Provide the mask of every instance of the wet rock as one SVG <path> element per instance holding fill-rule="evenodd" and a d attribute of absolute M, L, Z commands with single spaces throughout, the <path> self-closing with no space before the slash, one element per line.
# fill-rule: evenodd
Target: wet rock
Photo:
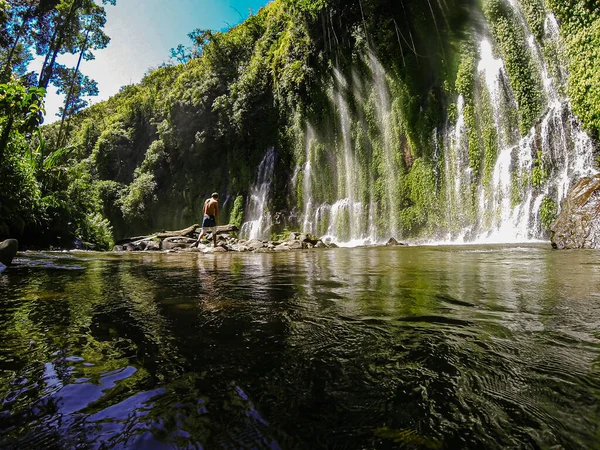
<path fill-rule="evenodd" d="M 339 246 L 332 242 L 328 244 L 326 244 L 328 248 L 339 248 Z"/>
<path fill-rule="evenodd" d="M 170 237 L 163 240 L 161 246 L 163 250 L 169 250 L 177 248 L 189 248 L 191 244 L 196 243 L 196 240 L 192 238 L 180 237 Z"/>
<path fill-rule="evenodd" d="M 328 246 L 320 240 L 316 243 L 315 248 L 327 248 Z"/>
<path fill-rule="evenodd" d="M 135 251 L 139 251 L 139 247 L 131 243 L 130 243 L 123 245 L 123 250 L 126 251 L 130 252 Z"/>
<path fill-rule="evenodd" d="M 156 241 L 152 240 L 153 241 L 147 241 L 145 250 L 148 251 L 158 251 L 161 249 L 161 245 L 160 241 Z"/>
<path fill-rule="evenodd" d="M 121 245 L 115 245 L 112 250 L 114 252 L 120 252 L 124 251 L 124 247 Z"/>
<path fill-rule="evenodd" d="M 554 248 L 562 249 L 589 248 L 600 249 L 600 174 L 593 177 L 587 177 L 580 180 L 571 188 L 561 206 L 561 213 L 551 226 L 551 243 Z"/>
<path fill-rule="evenodd" d="M 395 246 L 399 245 L 399 243 L 395 238 L 391 237 L 390 238 L 386 243 L 385 245 L 388 246 Z"/>
<path fill-rule="evenodd" d="M 250 240 L 247 244 L 247 246 L 251 251 L 255 251 L 264 247 L 266 245 L 261 241 L 257 240 L 253 239 L 254 240 Z"/>
<path fill-rule="evenodd" d="M 16 255 L 18 248 L 18 241 L 14 239 L 8 239 L 0 243 L 0 263 L 6 266 L 9 266 Z"/>
<path fill-rule="evenodd" d="M 311 234 L 301 234 L 298 238 L 299 241 L 308 243 L 312 245 L 313 247 L 319 240 L 320 239 Z"/>
<path fill-rule="evenodd" d="M 287 240 L 289 241 L 293 241 L 297 239 L 299 235 L 297 233 L 293 232 L 292 231 L 289 235 Z"/>
<path fill-rule="evenodd" d="M 304 243 L 298 240 L 294 240 L 294 241 L 289 242 L 286 244 L 289 249 L 300 249 L 305 248 L 305 247 Z"/>

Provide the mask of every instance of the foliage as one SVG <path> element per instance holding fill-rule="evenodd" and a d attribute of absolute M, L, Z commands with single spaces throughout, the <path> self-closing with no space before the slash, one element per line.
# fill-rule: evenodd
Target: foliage
<path fill-rule="evenodd" d="M 244 205 L 244 198 L 242 195 L 238 195 L 235 199 L 234 204 L 230 216 L 230 220 L 229 222 L 233 225 L 238 226 L 236 227 L 241 228 L 242 223 L 243 219 Z"/>
<path fill-rule="evenodd" d="M 542 201 L 539 212 L 542 226 L 545 230 L 550 230 L 551 225 L 557 219 L 558 209 L 556 204 L 549 196 L 545 196 Z"/>
<path fill-rule="evenodd" d="M 538 150 L 536 157 L 533 162 L 531 177 L 531 182 L 533 186 L 539 186 L 547 181 L 549 175 L 545 166 L 542 152 Z"/>
<path fill-rule="evenodd" d="M 523 12 L 531 32 L 536 38 L 541 43 L 544 35 L 544 23 L 547 13 L 544 3 L 544 0 L 520 0 L 520 4 L 522 5 Z"/>
<path fill-rule="evenodd" d="M 504 59 L 511 86 L 514 90 L 519 110 L 519 122 L 522 135 L 527 134 L 543 110 L 544 102 L 540 73 L 532 58 L 531 51 L 527 43 L 525 32 L 510 6 L 502 0 L 484 0 L 484 12 L 490 24 L 497 49 Z"/>

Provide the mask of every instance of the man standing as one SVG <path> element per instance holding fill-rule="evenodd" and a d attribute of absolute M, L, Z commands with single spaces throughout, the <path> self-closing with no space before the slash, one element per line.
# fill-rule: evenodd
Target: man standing
<path fill-rule="evenodd" d="M 213 246 L 216 247 L 217 243 L 216 232 L 219 221 L 218 197 L 218 193 L 214 192 L 211 196 L 211 198 L 207 199 L 204 204 L 203 214 L 202 231 L 199 236 L 197 241 L 194 245 L 198 245 L 201 239 L 210 232 L 212 232 L 213 240 Z"/>

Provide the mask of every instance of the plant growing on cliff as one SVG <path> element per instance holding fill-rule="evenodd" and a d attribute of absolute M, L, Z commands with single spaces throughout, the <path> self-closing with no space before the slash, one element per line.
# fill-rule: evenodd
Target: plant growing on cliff
<path fill-rule="evenodd" d="M 237 226 L 240 229 L 243 221 L 244 203 L 244 198 L 241 194 L 235 197 L 234 204 L 230 216 L 230 221 L 229 219 L 230 224 Z"/>
<path fill-rule="evenodd" d="M 511 86 L 514 92 L 518 104 L 520 129 L 522 135 L 527 134 L 532 126 L 540 115 L 544 107 L 544 100 L 540 73 L 533 59 L 530 48 L 527 43 L 525 32 L 510 5 L 502 0 L 484 0 L 484 13 L 490 24 L 496 48 L 503 57 Z"/>
<path fill-rule="evenodd" d="M 542 201 L 540 207 L 539 213 L 542 226 L 545 230 L 550 230 L 551 225 L 557 219 L 558 209 L 556 204 L 549 196 L 545 196 Z"/>
<path fill-rule="evenodd" d="M 566 45 L 570 75 L 568 81 L 567 92 L 572 103 L 573 111 L 581 121 L 584 129 L 598 137 L 600 129 L 600 9 L 597 3 L 584 0 L 547 0 L 548 6 L 556 15 L 560 22 L 561 37 Z"/>

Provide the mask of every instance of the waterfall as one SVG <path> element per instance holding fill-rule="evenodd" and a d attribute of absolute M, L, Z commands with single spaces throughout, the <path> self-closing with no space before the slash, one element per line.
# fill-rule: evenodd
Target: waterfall
<path fill-rule="evenodd" d="M 530 130 L 522 134 L 518 96 L 512 88 L 506 63 L 494 46 L 490 31 L 482 28 L 475 43 L 474 98 L 469 106 L 463 95 L 456 95 L 456 113 L 452 123 L 431 129 L 429 148 L 418 147 L 416 156 L 414 138 L 408 135 L 403 114 L 403 103 L 411 100 L 401 81 L 388 74 L 374 52 L 367 49 L 352 70 L 333 69 L 329 93 L 332 115 L 331 122 L 320 125 L 307 123 L 303 137 L 304 161 L 296 170 L 292 185 L 302 196 L 299 226 L 305 233 L 312 233 L 341 245 L 381 243 L 390 238 L 418 237 L 419 241 L 463 243 L 469 242 L 508 243 L 545 239 L 548 235 L 541 216 L 544 204 L 560 205 L 572 183 L 578 179 L 595 173 L 594 144 L 573 115 L 565 89 L 567 68 L 557 60 L 550 71 L 549 61 L 544 60 L 543 46 L 559 47 L 558 23 L 550 13 L 546 18 L 540 43 L 530 32 L 518 0 L 504 0 L 515 16 L 515 26 L 523 28 L 524 51 L 529 52 L 533 77 L 539 77 L 541 112 Z M 477 118 L 477 136 L 482 148 L 479 166 L 474 166 L 470 150 L 473 121 L 466 120 L 467 107 Z M 413 187 L 420 182 L 420 192 Z"/>
<path fill-rule="evenodd" d="M 269 239 L 272 225 L 272 215 L 269 209 L 269 202 L 272 195 L 276 153 L 274 148 L 270 148 L 259 165 L 255 183 L 251 186 L 245 208 L 245 221 L 242 225 L 240 232 L 240 236 L 244 239 Z"/>
<path fill-rule="evenodd" d="M 546 196 L 558 206 L 565 197 L 572 182 L 582 177 L 597 173 L 593 166 L 593 142 L 581 129 L 570 108 L 568 98 L 561 94 L 557 86 L 565 80 L 554 80 L 549 74 L 547 65 L 533 36 L 527 30 L 527 39 L 533 60 L 540 70 L 544 96 L 548 105 L 529 133 L 515 142 L 504 125 L 511 120 L 510 109 L 517 107 L 514 97 L 503 98 L 503 87 L 510 85 L 503 60 L 493 57 L 492 48 L 487 36 L 480 39 L 478 71 L 483 81 L 481 88 L 489 94 L 498 141 L 498 155 L 494 165 L 491 183 L 481 182 L 475 186 L 477 204 L 473 205 L 468 195 L 460 196 L 459 192 L 466 192 L 473 187 L 469 169 L 466 163 L 468 158 L 468 143 L 460 137 L 464 134 L 464 121 L 461 116 L 455 126 L 447 132 L 446 164 L 447 176 L 447 189 L 453 201 L 450 211 L 474 210 L 470 218 L 458 218 L 449 214 L 447 218 L 448 223 L 459 223 L 460 227 L 451 227 L 441 242 L 472 242 L 505 243 L 542 239 L 544 235 L 540 218 L 540 208 Z M 552 15 L 546 18 L 545 41 L 554 41 L 558 39 L 557 25 Z M 510 3 L 524 27 L 525 21 L 515 1 Z M 537 169 L 539 178 L 534 181 L 534 173 Z M 462 108 L 459 98 L 459 113 Z"/>

